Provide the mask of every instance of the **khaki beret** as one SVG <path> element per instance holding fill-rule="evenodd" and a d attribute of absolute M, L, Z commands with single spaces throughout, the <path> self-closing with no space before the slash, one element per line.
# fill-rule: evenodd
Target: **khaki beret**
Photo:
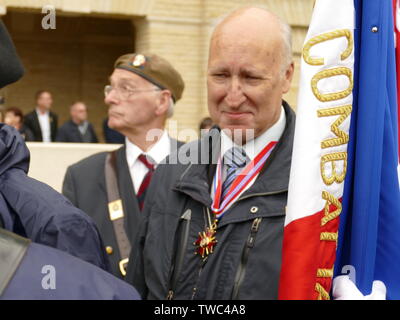
<path fill-rule="evenodd" d="M 170 91 L 175 102 L 181 98 L 184 88 L 184 82 L 181 76 L 175 68 L 166 60 L 158 55 L 152 54 L 143 55 L 134 53 L 132 54 L 126 54 L 118 58 L 113 68 L 122 69 L 133 72 L 147 80 L 162 89 L 166 89 Z"/>

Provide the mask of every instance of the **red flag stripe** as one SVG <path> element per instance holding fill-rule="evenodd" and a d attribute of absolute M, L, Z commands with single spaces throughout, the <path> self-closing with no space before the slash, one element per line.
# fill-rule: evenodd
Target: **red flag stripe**
<path fill-rule="evenodd" d="M 328 269 L 334 265 L 337 242 L 332 235 L 337 233 L 339 225 L 339 217 L 338 217 L 321 227 L 321 222 L 325 215 L 325 209 L 322 210 L 310 216 L 295 220 L 285 227 L 285 231 L 283 245 L 283 252 L 290 253 L 283 256 L 280 282 L 279 297 L 280 300 L 298 300 L 303 299 L 316 300 L 322 298 L 323 293 L 330 293 L 332 277 Z M 333 212 L 337 209 L 335 205 L 329 205 L 329 213 Z M 331 235 L 333 241 L 322 240 L 320 239 L 329 237 Z M 292 272 L 286 272 L 285 268 L 290 268 Z M 321 290 L 319 292 L 316 284 L 319 284 Z M 342 198 L 338 201 L 342 204 Z M 306 292 L 309 296 L 304 296 Z M 304 272 L 306 270 L 313 272 Z"/>

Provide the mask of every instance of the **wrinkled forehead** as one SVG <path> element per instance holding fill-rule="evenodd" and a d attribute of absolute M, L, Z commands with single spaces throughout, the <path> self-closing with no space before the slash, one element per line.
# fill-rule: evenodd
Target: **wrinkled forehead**
<path fill-rule="evenodd" d="M 209 71 L 212 69 L 224 66 L 232 68 L 251 69 L 264 69 L 268 70 L 273 69 L 276 65 L 277 69 L 281 63 L 282 51 L 282 46 L 281 42 L 277 41 L 275 37 L 262 37 L 255 35 L 242 36 L 237 38 L 228 33 L 229 34 L 219 34 L 214 37 L 211 43 L 209 55 L 208 67 Z"/>

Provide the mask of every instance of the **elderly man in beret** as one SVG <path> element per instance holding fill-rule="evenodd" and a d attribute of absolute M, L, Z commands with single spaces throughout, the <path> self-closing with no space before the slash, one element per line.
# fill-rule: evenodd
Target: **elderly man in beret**
<path fill-rule="evenodd" d="M 84 211 L 95 220 L 105 244 L 105 249 L 109 256 L 114 274 L 121 278 L 125 276 L 131 245 L 136 236 L 141 219 L 146 190 L 156 166 L 173 151 L 179 148 L 181 143 L 169 137 L 165 129 L 166 119 L 172 116 L 174 104 L 181 98 L 184 87 L 184 83 L 181 76 L 167 60 L 154 54 L 126 54 L 117 59 L 114 70 L 109 79 L 111 84 L 105 87 L 105 101 L 109 108 L 108 126 L 126 136 L 124 146 L 112 153 L 104 152 L 89 157 L 69 167 L 64 180 L 63 194 L 69 198 L 73 204 Z"/>

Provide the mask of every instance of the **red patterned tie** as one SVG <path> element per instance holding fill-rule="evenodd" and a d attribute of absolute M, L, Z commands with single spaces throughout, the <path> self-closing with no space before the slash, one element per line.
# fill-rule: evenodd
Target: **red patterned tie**
<path fill-rule="evenodd" d="M 146 194 L 146 191 L 150 183 L 152 175 L 153 175 L 155 169 L 153 164 L 149 162 L 145 155 L 141 154 L 138 158 L 148 169 L 149 170 L 145 176 L 141 184 L 137 194 L 137 198 L 139 203 L 139 207 L 141 211 L 143 208 L 144 203 Z"/>

